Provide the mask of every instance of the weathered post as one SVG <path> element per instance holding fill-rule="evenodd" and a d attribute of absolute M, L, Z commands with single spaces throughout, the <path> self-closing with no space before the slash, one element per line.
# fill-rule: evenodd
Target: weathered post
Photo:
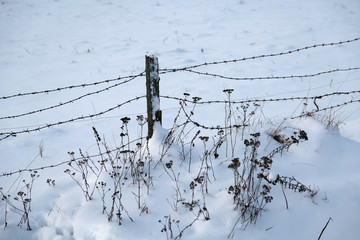
<path fill-rule="evenodd" d="M 147 108 L 148 130 L 148 140 L 153 136 L 154 129 L 154 125 L 157 123 L 161 124 L 162 117 L 162 113 L 160 109 L 159 86 L 160 77 L 159 76 L 159 71 L 158 58 L 153 55 L 149 56 L 145 56 L 146 64 L 146 81 L 147 103 Z"/>

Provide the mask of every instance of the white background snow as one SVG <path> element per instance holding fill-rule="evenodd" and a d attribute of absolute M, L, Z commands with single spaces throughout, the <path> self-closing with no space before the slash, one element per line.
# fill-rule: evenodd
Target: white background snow
<path fill-rule="evenodd" d="M 360 38 L 360 0 L 344 0 L 285 1 L 281 0 L 168 1 L 62 0 L 0 0 L 0 97 L 9 95 L 93 82 L 141 73 L 145 68 L 145 55 L 152 54 L 158 55 L 160 68 L 177 68 L 209 62 L 227 60 L 286 51 L 311 45 Z M 290 147 L 289 151 L 275 157 L 272 170 L 276 174 L 295 177 L 306 185 L 317 186 L 321 189 L 314 199 L 285 189 L 289 205 L 287 210 L 280 186 L 274 187 L 272 191 L 274 198 L 255 225 L 249 225 L 246 230 L 236 227 L 234 239 L 317 239 L 328 219 L 332 218 L 321 239 L 358 239 L 360 235 L 360 221 L 357 215 L 360 211 L 360 107 L 356 102 L 330 112 L 341 123 L 339 130 L 328 128 L 322 119 L 306 118 L 285 121 L 285 126 L 300 128 L 307 132 L 309 140 Z M 132 222 L 125 216 L 121 227 L 115 221 L 108 222 L 106 216 L 101 214 L 101 196 L 95 192 L 93 201 L 86 201 L 79 187 L 64 171 L 64 166 L 41 170 L 33 186 L 30 219 L 32 231 L 17 226 L 22 214 L 8 207 L 7 226 L 5 230 L 5 201 L 0 201 L 0 239 L 167 239 L 159 222 L 169 215 L 179 220 L 182 229 L 196 217 L 185 208 L 175 212 L 166 200 L 173 194 L 172 182 L 162 168 L 154 171 L 155 183 L 149 194 L 142 197 L 149 209 L 149 214 L 140 214 L 130 185 L 129 195 L 124 196 L 123 202 L 134 221 Z M 141 99 L 102 116 L 58 126 L 29 134 L 23 134 L 0 141 L 0 174 L 26 168 L 34 168 L 58 163 L 69 160 L 68 151 L 78 153 L 78 148 L 96 154 L 96 145 L 92 130 L 93 125 L 112 147 L 119 146 L 120 118 L 127 116 L 131 118 L 130 138 L 137 139 L 139 132 L 135 119 L 138 114 L 146 115 L 146 101 Z M 356 70 L 322 75 L 317 77 L 271 80 L 235 81 L 181 72 L 160 75 L 160 95 L 182 97 L 184 92 L 200 97 L 204 100 L 226 100 L 223 89 L 234 89 L 232 99 L 275 98 L 313 96 L 339 91 L 351 91 L 360 89 L 360 72 Z M 329 47 L 321 47 L 282 56 L 203 67 L 201 71 L 236 77 L 280 76 L 310 74 L 340 68 L 359 67 L 360 40 L 350 43 Z M 141 77 L 131 82 L 62 107 L 23 117 L 0 120 L 0 132 L 18 131 L 100 112 L 135 97 L 146 95 L 145 78 Z M 224 166 L 215 168 L 216 179 L 207 198 L 210 221 L 200 220 L 184 232 L 182 239 L 226 239 L 238 216 L 227 189 L 232 180 L 232 173 Z M 104 85 L 0 100 L 0 117 L 14 115 L 54 105 L 100 89 Z M 264 133 L 271 128 L 277 128 L 283 119 L 300 113 L 303 106 L 301 100 L 262 104 L 263 115 L 267 118 L 253 130 L 260 131 L 264 155 L 278 145 Z M 224 105 L 207 105 L 197 107 L 194 118 L 201 123 L 211 126 L 224 124 Z M 0 178 L 0 187 L 13 198 L 23 187 L 22 179 L 29 179 L 28 172 Z M 177 101 L 161 99 L 164 129 L 170 128 L 178 109 Z M 318 99 L 320 109 L 360 98 L 359 93 Z M 181 187 L 187 190 L 192 177 L 182 172 Z M 185 166 L 180 166 L 174 152 L 174 168 L 181 170 Z M 199 141 L 194 155 L 199 156 L 203 149 Z M 48 178 L 56 180 L 55 187 L 45 183 Z M 44 146 L 43 158 L 39 154 L 39 144 Z M 308 110 L 317 109 L 310 100 Z M 157 149 L 161 143 L 153 141 L 153 149 Z M 238 140 L 239 149 L 243 148 L 242 141 Z"/>

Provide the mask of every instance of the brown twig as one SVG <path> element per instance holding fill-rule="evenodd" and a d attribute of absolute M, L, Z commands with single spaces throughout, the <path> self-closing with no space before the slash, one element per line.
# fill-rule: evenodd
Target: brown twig
<path fill-rule="evenodd" d="M 327 227 L 331 219 L 332 220 L 333 220 L 330 216 L 325 226 L 322 230 L 318 238 L 318 240 L 320 240 L 321 237 L 323 233 Z"/>

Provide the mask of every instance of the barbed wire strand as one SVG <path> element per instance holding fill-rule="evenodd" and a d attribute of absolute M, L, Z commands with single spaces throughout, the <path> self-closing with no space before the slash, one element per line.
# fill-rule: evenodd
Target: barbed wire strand
<path fill-rule="evenodd" d="M 195 65 L 185 67 L 181 68 L 168 68 L 160 69 L 161 74 L 165 73 L 166 72 L 171 72 L 182 71 L 196 68 L 204 66 L 221 64 L 234 63 L 244 61 L 257 59 L 262 58 L 272 57 L 285 55 L 310 49 L 320 47 L 333 46 L 340 45 L 353 42 L 358 41 L 360 40 L 360 38 L 354 38 L 354 39 L 336 42 L 317 44 L 309 46 L 299 48 L 292 50 L 269 54 L 264 54 L 250 57 L 246 57 L 239 59 L 225 60 L 221 61 L 207 62 Z"/>
<path fill-rule="evenodd" d="M 191 116 L 189 116 L 181 104 L 182 108 L 182 109 L 189 122 L 193 123 L 196 126 L 204 129 L 211 130 L 222 130 L 232 128 L 239 128 L 247 126 L 248 125 L 239 125 L 235 124 L 230 126 L 224 127 L 218 126 L 220 125 L 213 127 L 215 126 L 206 126 L 202 124 L 191 119 Z M 318 112 L 329 110 L 347 105 L 352 103 L 356 103 L 360 102 L 360 99 L 356 100 L 353 100 L 339 104 L 327 107 L 320 109 L 314 110 L 310 112 L 305 113 L 294 117 L 289 118 L 291 119 L 293 119 L 310 116 Z"/>
<path fill-rule="evenodd" d="M 10 176 L 17 173 L 30 172 L 42 170 L 50 168 L 53 168 L 58 167 L 62 165 L 71 163 L 83 159 L 83 157 L 79 157 L 77 158 L 76 158 L 58 163 L 50 165 L 40 166 L 42 167 L 30 168 L 20 169 L 15 171 L 2 173 L 0 176 L 1 177 Z M 90 158 L 94 157 L 98 157 L 104 154 L 107 154 L 113 152 L 118 151 L 125 147 L 130 145 L 131 144 L 140 140 L 146 139 L 146 137 L 142 137 L 131 141 L 123 145 L 112 150 L 109 150 L 105 152 L 101 152 L 101 153 L 88 156 L 86 156 Z"/>
<path fill-rule="evenodd" d="M 78 161 L 83 159 L 83 157 L 80 157 L 65 161 L 55 164 L 47 165 L 39 167 L 34 168 L 30 168 L 20 169 L 15 171 L 9 172 L 5 172 L 1 174 L 0 173 L 0 177 L 10 176 L 17 173 L 29 172 L 42 170 L 50 168 L 54 168 L 62 165 L 71 163 L 75 161 Z M 135 142 L 137 142 L 141 140 L 147 139 L 147 137 L 141 137 L 127 143 L 115 148 L 116 149 L 110 150 L 105 151 L 107 152 L 102 152 L 98 154 L 90 155 L 85 156 L 90 158 L 94 157 L 98 157 L 104 154 L 107 154 L 113 152 L 118 151 L 126 147 Z M 173 128 L 167 129 L 170 133 L 173 129 L 175 129 L 185 124 L 185 123 L 178 125 L 171 127 Z"/>
<path fill-rule="evenodd" d="M 84 158 L 82 157 L 78 157 L 80 158 L 76 158 L 69 160 L 65 161 L 55 164 L 38 167 L 29 169 L 30 168 L 22 169 L 10 172 L 6 172 L 0 175 L 0 177 L 10 176 L 17 173 L 29 172 L 42 170 L 56 167 L 76 161 L 81 160 Z M 181 105 L 183 111 L 186 116 L 190 122 L 194 124 L 195 126 L 210 130 L 220 130 L 228 128 L 235 128 L 244 127 L 244 125 L 234 125 L 226 127 L 219 127 L 221 126 L 212 127 L 206 126 L 197 122 L 192 120 L 183 107 L 183 105 Z M 300 118 L 300 117 L 309 116 L 317 112 L 324 111 L 335 108 L 347 105 L 352 103 L 359 102 L 360 102 L 360 99 L 356 100 L 353 100 L 346 102 L 317 110 L 300 115 L 295 117 L 291 117 L 291 119 Z M 109 150 L 105 152 L 102 152 L 98 154 L 87 156 L 90 157 L 97 157 L 111 152 L 118 151 L 123 148 L 133 143 L 142 139 L 144 139 L 147 137 L 142 137 L 144 138 L 139 138 L 129 142 L 129 143 L 123 145 L 112 150 Z"/>
<path fill-rule="evenodd" d="M 307 112 L 303 114 L 293 117 L 289 118 L 291 119 L 294 119 L 303 117 L 310 116 L 315 113 L 324 111 L 329 110 L 340 107 L 353 103 L 357 103 L 360 102 L 360 99 L 356 99 L 358 100 L 351 100 L 347 102 L 345 102 L 341 104 L 334 105 L 320 109 L 317 109 L 310 112 Z"/>
<path fill-rule="evenodd" d="M 108 116 L 98 117 L 95 119 L 89 119 L 75 121 L 77 122 L 100 121 L 98 120 L 112 119 L 126 117 L 134 116 L 145 115 L 147 114 L 146 111 L 142 111 L 144 112 L 131 113 L 119 115 Z M 45 125 L 46 124 L 34 124 L 36 125 L 31 125 L 15 127 L 5 128 L 0 128 L 0 131 L 12 129 L 20 129 L 37 127 Z M 163 112 L 169 110 L 178 109 L 178 105 L 177 107 L 173 107 L 163 108 L 161 109 Z"/>
<path fill-rule="evenodd" d="M 359 78 L 355 78 L 347 80 L 337 81 L 332 81 L 331 79 L 330 83 L 328 83 L 324 85 L 320 85 L 315 87 L 311 87 L 311 91 L 319 89 L 328 88 L 330 87 L 331 88 L 336 85 L 342 85 L 349 82 L 356 81 L 360 80 L 360 76 Z M 271 97 L 279 95 L 288 94 L 298 93 L 305 92 L 309 92 L 309 88 L 305 88 L 307 89 L 303 89 L 294 91 L 278 92 L 270 95 L 266 95 L 266 97 Z"/>
<path fill-rule="evenodd" d="M 0 141 L 1 141 L 11 136 L 16 137 L 17 135 L 18 134 L 36 132 L 34 131 L 39 131 L 43 129 L 68 123 L 91 118 L 99 116 L 114 110 L 123 106 L 124 105 L 140 99 L 147 97 L 145 96 L 139 96 L 141 97 L 136 97 L 117 105 L 106 110 L 98 113 L 92 114 L 85 116 L 78 117 L 71 119 L 57 122 L 57 123 L 46 124 L 42 126 L 35 128 L 31 129 L 27 129 L 19 131 L 5 132 L 0 132 L 0 135 L 8 135 L 0 139 Z"/>
<path fill-rule="evenodd" d="M 91 119 L 79 120 L 75 122 L 86 122 L 90 121 L 92 122 L 107 119 L 112 119 L 117 118 L 119 119 L 123 117 L 128 117 L 133 116 L 144 115 L 147 113 L 145 112 L 140 112 L 136 113 L 133 113 L 118 115 L 103 117 L 98 117 L 95 119 Z M 17 129 L 30 128 L 37 127 L 45 125 L 46 124 L 36 124 L 32 125 L 22 126 L 17 127 L 1 128 L 0 127 L 0 131 L 11 129 Z M 167 108 L 165 108 L 161 111 L 168 110 L 168 108 Z M 174 108 L 169 108 L 172 109 Z"/>
<path fill-rule="evenodd" d="M 230 101 L 230 103 L 234 104 L 238 104 L 256 102 L 273 102 L 286 101 L 303 100 L 307 100 L 320 99 L 326 97 L 337 95 L 348 95 L 356 93 L 360 93 L 360 90 L 352 90 L 354 91 L 342 92 L 334 92 L 326 94 L 313 96 L 295 97 L 280 98 L 260 99 L 254 99 L 235 101 Z M 190 103 L 203 104 L 224 103 L 229 103 L 229 101 L 225 100 L 220 100 L 200 101 L 196 101 L 184 98 L 177 97 L 167 96 L 162 95 L 161 98 L 169 99 L 173 100 L 184 101 Z"/>
<path fill-rule="evenodd" d="M 16 97 L 20 97 L 24 96 L 42 94 L 46 94 L 54 92 L 57 92 L 68 89 L 81 88 L 82 86 L 82 88 L 90 86 L 94 86 L 106 83 L 111 83 L 109 82 L 117 81 L 128 78 L 128 80 L 122 81 L 124 82 L 120 84 L 122 84 L 126 83 L 135 79 L 134 77 L 144 76 L 145 71 L 144 71 L 140 73 L 141 74 L 127 76 L 115 78 L 116 79 L 110 79 L 97 82 L 89 83 L 84 83 L 82 84 L 69 86 L 56 88 L 54 89 L 43 90 L 31 92 L 20 93 L 7 96 L 0 97 L 0 99 L 7 99 Z"/>
<path fill-rule="evenodd" d="M 255 77 L 230 77 L 212 73 L 195 71 L 190 69 L 182 70 L 184 71 L 194 73 L 196 74 L 209 76 L 230 80 L 244 81 L 248 80 L 252 81 L 253 80 L 260 80 L 281 79 L 287 79 L 302 78 L 306 78 L 313 77 L 336 72 L 352 71 L 360 69 L 360 67 L 354 67 L 350 68 L 340 68 L 316 73 L 312 74 L 297 75 L 283 76 L 275 76 Z"/>
<path fill-rule="evenodd" d="M 107 110 L 96 114 L 92 114 L 87 116 L 78 117 L 73 119 L 68 120 L 50 124 L 45 124 L 38 127 L 32 129 L 28 129 L 20 131 L 4 132 L 0 132 L 0 135 L 8 135 L 0 139 L 0 141 L 17 134 L 34 132 L 35 131 L 39 131 L 45 128 L 49 128 L 50 127 L 67 123 L 75 121 L 83 120 L 99 116 L 103 114 L 113 110 L 123 105 L 138 99 L 146 97 L 144 96 L 140 97 L 136 97 L 125 102 Z M 322 99 L 320 98 L 336 95 L 347 95 L 356 93 L 360 93 L 360 90 L 353 90 L 355 91 L 341 92 L 335 92 L 322 95 L 301 97 L 278 98 L 266 99 L 253 99 L 237 101 L 232 101 L 230 102 L 236 104 L 255 102 L 271 102 L 286 101 L 303 100 L 307 100 Z M 216 100 L 214 101 L 196 101 L 196 104 L 202 104 L 223 103 L 229 103 L 225 100 Z M 168 96 L 159 96 L 162 98 L 173 99 L 173 100 L 189 102 L 194 103 L 193 101 L 183 98 Z M 207 127 L 196 122 L 192 121 L 193 124 L 200 127 L 200 126 L 206 129 L 221 129 L 218 127 Z M 238 125 L 234 127 L 239 127 Z"/>
<path fill-rule="evenodd" d="M 7 119 L 11 119 L 25 116 L 30 115 L 41 112 L 45 111 L 59 107 L 72 103 L 86 97 L 106 91 L 110 90 L 110 89 L 118 86 L 133 80 L 138 77 L 142 76 L 142 74 L 138 74 L 140 75 L 133 76 L 132 78 L 120 83 L 115 84 L 106 88 L 96 91 L 88 93 L 78 97 L 71 100 L 48 107 L 32 111 L 16 115 L 7 116 L 3 117 L 0 117 L 0 120 Z"/>
<path fill-rule="evenodd" d="M 28 171 L 29 172 L 47 169 L 56 167 L 76 161 L 84 159 L 82 158 L 84 157 L 81 157 L 77 158 L 61 162 L 56 164 L 48 165 L 40 167 L 30 169 L 26 168 L 27 169 L 22 169 L 11 172 L 6 172 L 0 175 L 0 177 L 9 176 L 14 175 L 12 174 L 20 173 Z M 339 107 L 344 106 L 351 103 L 360 102 L 360 99 L 356 100 L 351 100 L 351 101 L 336 105 L 317 110 L 294 117 L 291 117 L 291 119 L 300 118 L 300 117 L 309 116 L 309 114 L 312 114 L 317 112 L 324 111 L 335 108 Z M 191 118 L 187 113 L 183 107 L 183 109 L 184 113 L 190 122 L 194 124 L 195 126 L 211 130 L 218 130 L 224 129 L 226 128 L 218 126 L 216 127 L 210 127 L 200 124 L 199 123 L 192 120 Z M 133 143 L 142 139 L 146 139 L 146 137 L 142 137 L 144 138 L 139 138 L 134 140 L 115 149 L 107 151 L 106 152 L 88 156 L 89 157 L 96 157 L 112 152 L 117 151 Z M 234 125 L 226 127 L 227 128 L 229 128 L 233 127 L 237 128 L 239 127 L 243 127 L 243 125 Z"/>

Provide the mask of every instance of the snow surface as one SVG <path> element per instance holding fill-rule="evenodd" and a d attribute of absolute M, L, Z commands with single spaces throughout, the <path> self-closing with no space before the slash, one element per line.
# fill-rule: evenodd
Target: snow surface
<path fill-rule="evenodd" d="M 159 57 L 159 68 L 177 68 L 204 63 L 287 51 L 316 44 L 359 38 L 360 20 L 360 2 L 356 0 L 337 1 L 333 0 L 294 1 L 272 0 L 179 1 L 49 0 L 0 0 L 0 96 L 29 92 L 98 81 L 136 74 L 144 71 L 145 55 L 154 54 Z M 295 129 L 303 129 L 310 140 L 291 145 L 289 150 L 274 156 L 271 173 L 275 175 L 294 177 L 306 185 L 320 190 L 314 198 L 285 189 L 288 205 L 287 210 L 281 186 L 273 186 L 271 193 L 274 199 L 254 224 L 250 224 L 244 231 L 238 224 L 233 239 L 317 239 L 329 218 L 332 218 L 320 239 L 358 239 L 360 235 L 360 221 L 357 215 L 360 211 L 360 108 L 357 102 L 312 118 L 288 119 L 301 113 L 304 103 L 298 100 L 263 104 L 256 111 L 256 120 L 243 135 L 249 139 L 249 133 L 261 131 L 259 156 L 264 156 L 280 145 L 265 133 L 280 129 L 287 137 Z M 110 223 L 102 212 L 101 195 L 95 190 L 93 201 L 86 201 L 78 185 L 64 172 L 66 165 L 39 171 L 32 190 L 30 220 L 32 231 L 26 231 L 26 225 L 18 226 L 22 213 L 0 201 L 0 239 L 97 239 L 166 239 L 166 235 L 162 230 L 165 215 L 179 221 L 180 230 L 184 228 L 196 218 L 196 212 L 181 206 L 175 211 L 173 205 L 176 185 L 161 164 L 152 170 L 153 183 L 147 195 L 146 186 L 142 188 L 141 204 L 146 204 L 148 213 L 139 211 L 133 192 L 137 192 L 137 186 L 126 182 L 122 201 L 133 221 L 124 212 L 122 226 L 117 224 L 115 218 Z M 90 155 L 97 154 L 97 146 L 92 129 L 93 125 L 111 149 L 120 146 L 121 118 L 130 116 L 129 131 L 131 140 L 138 138 L 142 131 L 135 121 L 137 114 L 146 115 L 146 99 L 140 99 L 119 109 L 93 119 L 73 122 L 29 134 L 23 134 L 0 141 L 0 174 L 21 169 L 53 165 L 70 159 L 68 152 L 73 152 L 79 157 L 79 148 Z M 339 91 L 359 90 L 360 71 L 348 71 L 300 79 L 234 81 L 182 72 L 160 75 L 160 95 L 183 97 L 184 92 L 200 97 L 205 101 L 226 99 L 223 89 L 234 89 L 232 99 L 276 98 L 319 95 Z M 359 67 L 360 41 L 331 47 L 322 47 L 283 56 L 203 67 L 196 70 L 223 75 L 239 77 L 277 76 L 310 74 L 340 68 Z M 200 219 L 184 231 L 183 239 L 226 239 L 239 216 L 228 189 L 233 182 L 233 175 L 228 166 L 230 160 L 223 145 L 219 152 L 220 158 L 212 160 L 216 181 L 212 175 L 206 202 L 211 220 Z M 131 82 L 62 107 L 24 117 L 0 120 L 0 132 L 17 131 L 100 112 L 137 96 L 146 95 L 145 78 L 141 77 Z M 192 197 L 189 185 L 199 171 L 204 142 L 196 138 L 191 168 L 192 172 L 188 172 L 188 159 L 181 165 L 181 145 L 173 144 L 168 150 L 163 142 L 179 109 L 178 101 L 161 99 L 163 128 L 157 127 L 149 146 L 154 166 L 159 159 L 159 152 L 167 150 L 162 163 L 173 161 L 172 168 L 179 178 L 179 187 L 187 200 Z M 14 115 L 54 105 L 109 86 L 110 84 L 9 99 L 0 99 L 0 117 Z M 224 104 L 196 106 L 193 120 L 208 126 L 224 125 Z M 23 206 L 13 199 L 19 191 L 25 190 L 22 180 L 29 181 L 30 174 L 26 172 L 0 178 L 0 186 L 18 208 Z M 318 99 L 317 103 L 321 108 L 359 99 L 359 93 Z M 243 157 L 244 145 L 241 137 L 237 142 L 236 155 Z M 200 136 L 211 136 L 207 146 L 211 148 L 212 138 L 218 132 L 202 130 Z M 307 110 L 316 109 L 313 102 L 309 100 Z M 180 232 L 173 223 L 174 238 Z M 55 185 L 47 184 L 47 179 L 55 180 Z M 43 157 L 38 151 L 43 144 Z M 197 190 L 196 197 L 201 199 L 202 195 Z M 333 126 L 340 122 L 339 131 Z M 190 104 L 185 108 L 190 112 L 192 108 Z M 105 175 L 101 180 L 110 181 Z M 328 122 L 336 123 L 327 127 Z"/>

